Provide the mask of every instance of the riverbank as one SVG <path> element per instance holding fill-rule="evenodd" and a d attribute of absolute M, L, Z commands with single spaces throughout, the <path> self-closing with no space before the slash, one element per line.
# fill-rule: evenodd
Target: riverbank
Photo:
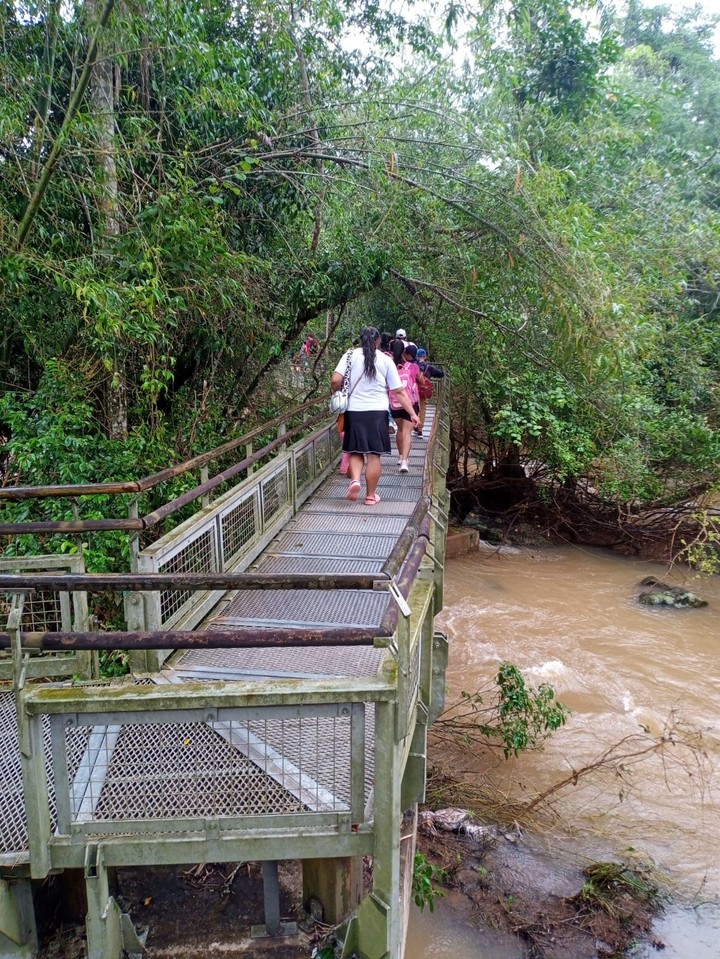
<path fill-rule="evenodd" d="M 665 946 L 652 934 L 653 920 L 662 909 L 666 896 L 658 876 L 647 863 L 580 863 L 537 835 L 526 834 L 518 827 L 484 826 L 467 817 L 458 829 L 445 829 L 460 817 L 427 813 L 418 832 L 418 849 L 443 880 L 435 889 L 451 898 L 451 907 L 456 916 L 465 916 L 479 932 L 491 932 L 495 949 L 507 948 L 509 954 L 536 959 L 606 959 L 623 956 L 642 940 L 661 950 Z"/>
<path fill-rule="evenodd" d="M 524 895 L 507 883 L 521 873 L 540 883 L 528 899 L 542 902 L 541 915 L 559 899 L 573 899 L 586 883 L 581 869 L 597 860 L 653 862 L 672 882 L 673 902 L 655 921 L 647 943 L 632 951 L 633 959 L 661 954 L 671 959 L 717 959 L 720 871 L 712 851 L 720 840 L 716 783 L 720 742 L 717 721 L 720 687 L 716 669 L 720 581 L 675 568 L 673 578 L 681 577 L 710 603 L 703 609 L 652 608 L 638 603 L 638 585 L 647 575 L 666 577 L 666 567 L 602 550 L 535 543 L 525 546 L 481 543 L 481 548 L 447 562 L 445 608 L 436 623 L 450 640 L 447 703 L 487 686 L 503 661 L 516 664 L 532 687 L 548 682 L 572 714 L 539 750 L 506 760 L 496 751 L 450 752 L 447 745 L 430 757 L 471 786 L 462 796 L 458 790 L 438 792 L 431 778 L 428 792 L 436 806 L 467 806 L 486 821 L 504 820 L 502 814 L 481 803 L 479 794 L 510 805 L 509 825 L 518 817 L 526 832 L 514 843 L 502 839 L 486 856 L 507 855 L 511 866 L 492 869 L 493 858 L 482 859 L 461 840 L 454 850 L 501 879 L 486 890 L 469 889 L 472 874 L 457 872 L 432 918 L 426 908 L 412 932 L 413 959 L 490 959 L 526 959 L 531 942 L 519 938 L 500 900 Z M 602 766 L 573 782 L 573 775 L 622 742 L 644 757 Z M 523 813 L 535 799 L 569 778 L 567 787 L 553 793 L 538 824 Z M 496 948 L 497 922 L 503 922 L 503 945 Z M 576 927 L 574 919 L 552 912 L 566 926 Z M 544 883 L 563 882 L 546 897 Z M 660 954 L 650 943 L 653 939 L 667 944 Z M 668 748 L 654 749 L 665 736 Z M 527 925 L 540 921 L 529 912 Z"/>

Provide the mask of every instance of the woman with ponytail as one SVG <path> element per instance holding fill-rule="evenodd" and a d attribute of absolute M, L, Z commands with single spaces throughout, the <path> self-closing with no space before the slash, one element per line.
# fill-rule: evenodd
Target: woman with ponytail
<path fill-rule="evenodd" d="M 417 426 L 418 419 L 393 361 L 378 349 L 380 338 L 379 330 L 367 326 L 361 333 L 359 347 L 350 351 L 349 400 L 345 418 L 343 449 L 350 457 L 348 472 L 351 479 L 347 494 L 348 500 L 357 500 L 360 494 L 363 463 L 366 459 L 366 487 L 365 506 L 375 505 L 381 500 L 375 491 L 381 474 L 380 456 L 391 452 L 388 424 L 389 394 L 407 413 L 413 426 Z M 341 358 L 331 378 L 332 393 L 342 388 L 349 355 L 345 354 Z"/>

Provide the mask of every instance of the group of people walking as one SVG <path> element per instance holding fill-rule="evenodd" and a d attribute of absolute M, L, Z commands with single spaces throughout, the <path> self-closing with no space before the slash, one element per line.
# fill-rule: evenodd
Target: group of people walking
<path fill-rule="evenodd" d="M 381 472 L 380 456 L 391 452 L 389 414 L 395 423 L 399 471 L 407 474 L 413 433 L 422 435 L 426 401 L 432 390 L 427 388 L 431 375 L 443 376 L 442 371 L 428 365 L 426 352 L 407 340 L 405 329 L 398 329 L 394 337 L 381 333 L 375 327 L 365 327 L 360 334 L 360 346 L 343 355 L 331 377 L 332 393 L 344 388 L 349 395 L 345 419 L 343 445 L 349 479 L 347 499 L 358 500 L 361 490 L 361 477 L 364 463 L 366 488 L 364 503 L 369 507 L 381 501 L 376 491 Z"/>

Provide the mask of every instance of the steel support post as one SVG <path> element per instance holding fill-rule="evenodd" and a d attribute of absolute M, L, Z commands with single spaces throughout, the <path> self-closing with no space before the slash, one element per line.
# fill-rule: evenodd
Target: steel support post
<path fill-rule="evenodd" d="M 127 598 L 125 607 L 128 629 L 130 629 L 130 620 L 143 624 L 141 631 L 158 631 L 162 629 L 161 605 L 161 592 L 144 592 L 140 594 L 141 604 L 130 605 L 131 593 Z M 130 671 L 135 674 L 145 672 L 152 673 L 160 671 L 164 657 L 161 656 L 161 651 L 156 649 L 149 649 L 140 651 L 130 651 Z M 154 557 L 149 557 L 141 553 L 138 557 L 138 572 L 147 573 L 158 573 L 157 564 Z"/>
<path fill-rule="evenodd" d="M 412 738 L 412 742 L 403 773 L 401 797 L 401 806 L 403 810 L 411 808 L 415 804 L 425 802 L 427 742 L 427 711 L 422 704 L 418 704 L 417 719 Z"/>
<path fill-rule="evenodd" d="M 144 954 L 144 942 L 138 936 L 128 915 L 123 913 L 115 899 L 110 894 L 108 872 L 104 860 L 103 845 L 92 843 L 86 847 L 84 874 L 87 894 L 87 915 L 86 920 L 87 948 L 86 955 L 87 959 L 140 959 Z"/>
<path fill-rule="evenodd" d="M 12 637 L 13 675 L 18 742 L 21 758 L 23 789 L 32 878 L 45 878 L 50 870 L 49 842 L 52 834 L 49 809 L 48 788 L 41 716 L 29 717 L 26 710 L 25 672 L 28 658 L 22 651 L 20 635 L 23 603 L 23 594 L 13 599 L 13 604 L 8 621 L 8 629 Z"/>
<path fill-rule="evenodd" d="M 209 469 L 207 465 L 200 468 L 200 485 L 203 485 L 209 481 Z M 211 493 L 209 492 L 201 496 L 201 503 L 203 508 L 209 507 L 211 502 Z"/>
<path fill-rule="evenodd" d="M 37 954 L 38 941 L 33 904 L 31 884 L 28 879 L 9 880 L 0 878 L 0 959 L 33 959 Z"/>
<path fill-rule="evenodd" d="M 431 669 L 430 694 L 428 709 L 428 724 L 432 725 L 444 709 L 445 701 L 445 681 L 448 658 L 449 643 L 446 635 L 441 632 L 435 632 L 433 636 Z"/>
<path fill-rule="evenodd" d="M 380 787 L 375 789 L 374 814 L 375 843 L 372 893 L 362 901 L 358 911 L 357 934 L 358 950 L 362 959 L 402 959 L 404 951 L 402 936 L 402 912 L 400 900 L 400 864 L 401 830 L 400 746 L 395 738 L 397 705 L 393 703 L 376 703 L 375 783 Z"/>
<path fill-rule="evenodd" d="M 265 921 L 263 925 L 251 927 L 251 937 L 257 938 L 287 936 L 297 934 L 297 924 L 293 922 L 285 923 L 281 922 L 280 903 L 280 891 L 278 865 L 278 860 L 267 860 L 262 863 L 263 873 L 263 890 Z"/>

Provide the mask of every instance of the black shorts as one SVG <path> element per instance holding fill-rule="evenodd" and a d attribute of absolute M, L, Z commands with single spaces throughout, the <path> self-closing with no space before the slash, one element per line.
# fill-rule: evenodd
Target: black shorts
<path fill-rule="evenodd" d="M 400 408 L 401 409 L 391 409 L 390 411 L 392 416 L 394 420 L 402 420 L 411 421 L 410 415 L 404 409 Z M 416 415 L 419 413 L 419 402 L 412 405 Z"/>
<path fill-rule="evenodd" d="M 391 451 L 388 423 L 387 410 L 374 410 L 370 411 L 345 411 L 345 428 L 342 448 L 344 452 L 364 454 L 368 453 L 383 454 Z"/>

